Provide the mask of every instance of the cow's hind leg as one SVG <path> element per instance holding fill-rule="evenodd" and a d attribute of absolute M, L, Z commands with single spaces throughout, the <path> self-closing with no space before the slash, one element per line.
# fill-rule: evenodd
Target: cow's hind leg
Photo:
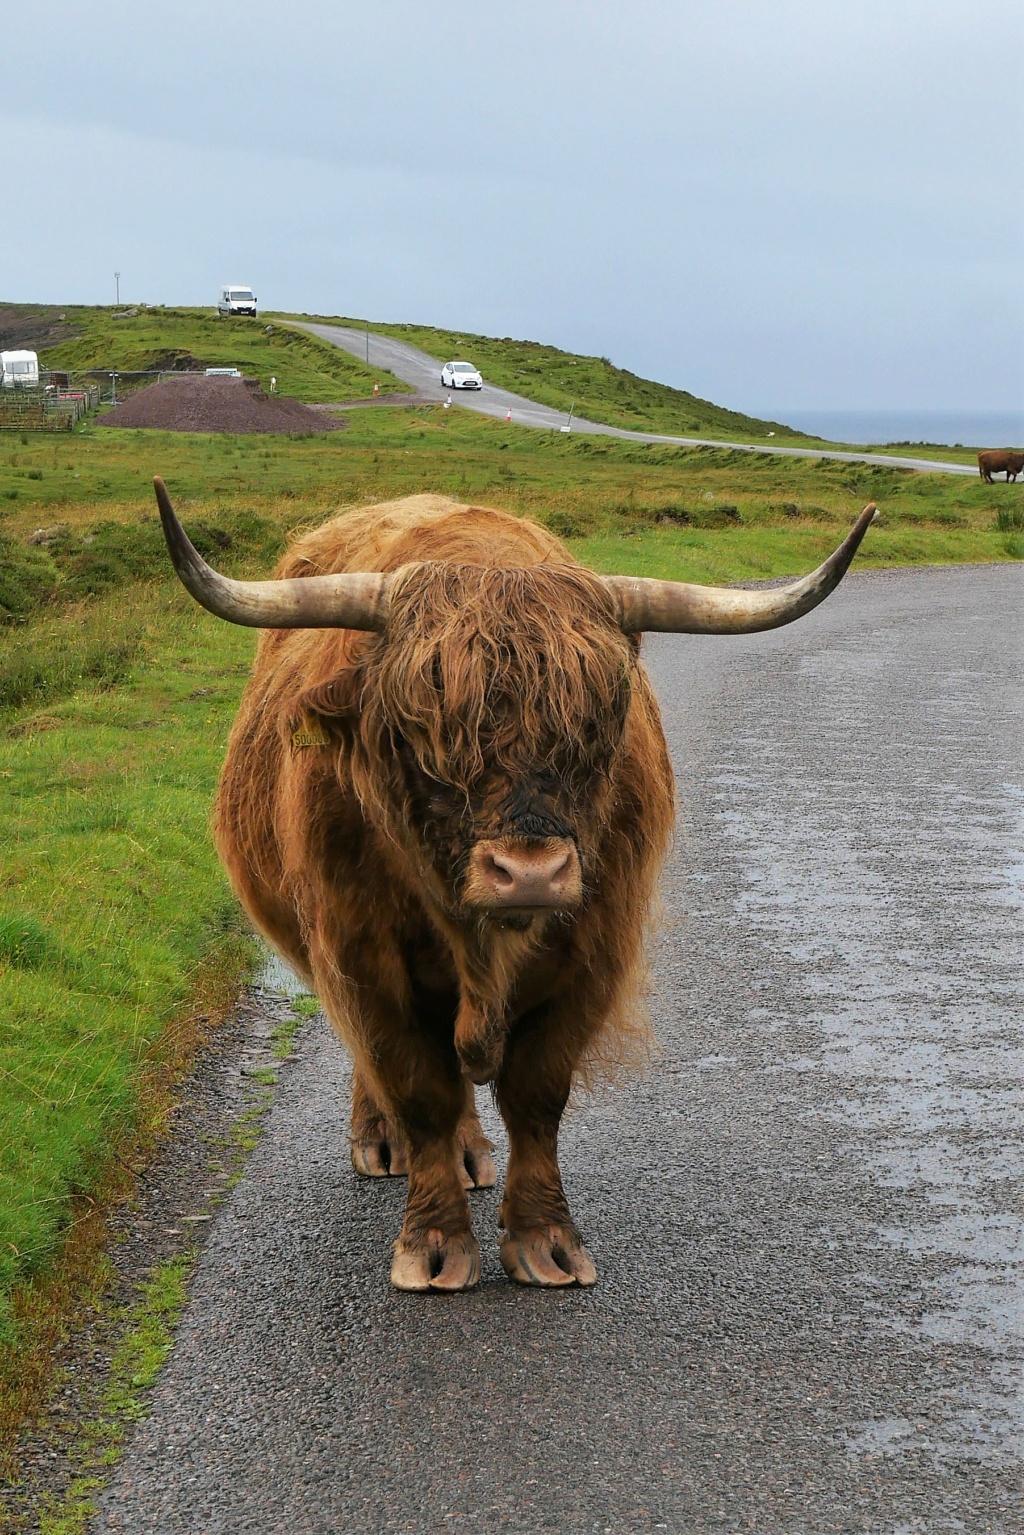
<path fill-rule="evenodd" d="M 352 1165 L 360 1175 L 375 1178 L 406 1176 L 408 1172 L 408 1150 L 405 1136 L 397 1124 L 377 1102 L 357 1068 L 353 1078 L 350 1143 Z M 475 1106 L 472 1084 L 466 1080 L 466 1107 L 458 1125 L 455 1162 L 457 1174 L 467 1190 L 488 1188 L 496 1184 L 497 1174 L 492 1155 L 493 1145 L 484 1133 Z"/>
<path fill-rule="evenodd" d="M 350 1140 L 352 1165 L 360 1175 L 368 1177 L 406 1176 L 408 1172 L 408 1151 L 404 1135 L 374 1098 L 357 1067 L 353 1075 Z"/>
<path fill-rule="evenodd" d="M 464 1079 L 466 1102 L 457 1133 L 457 1154 L 456 1167 L 466 1189 L 491 1187 L 496 1183 L 497 1175 L 492 1155 L 493 1145 L 484 1133 L 477 1114 L 473 1085 L 468 1079 Z"/>

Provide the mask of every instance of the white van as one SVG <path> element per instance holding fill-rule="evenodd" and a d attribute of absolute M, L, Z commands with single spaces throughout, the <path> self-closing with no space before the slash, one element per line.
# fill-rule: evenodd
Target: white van
<path fill-rule="evenodd" d="M 39 388 L 39 374 L 38 355 L 33 351 L 21 350 L 0 351 L 0 368 L 2 368 L 2 388 Z"/>
<path fill-rule="evenodd" d="M 223 285 L 219 291 L 218 312 L 221 316 L 240 315 L 257 316 L 257 300 L 251 288 L 239 285 Z"/>

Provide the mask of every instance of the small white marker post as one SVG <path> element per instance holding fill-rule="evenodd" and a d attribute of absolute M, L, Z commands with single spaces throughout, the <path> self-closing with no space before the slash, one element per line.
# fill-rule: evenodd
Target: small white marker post
<path fill-rule="evenodd" d="M 567 420 L 567 423 L 560 428 L 561 433 L 571 433 L 571 424 L 575 402 L 573 398 L 571 403 L 570 410 Z"/>

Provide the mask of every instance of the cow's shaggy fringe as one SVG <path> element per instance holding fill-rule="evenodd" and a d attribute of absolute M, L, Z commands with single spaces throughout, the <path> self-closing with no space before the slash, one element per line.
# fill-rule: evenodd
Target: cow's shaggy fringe
<path fill-rule="evenodd" d="M 392 599 L 386 644 L 377 663 L 368 665 L 361 717 L 372 752 L 383 746 L 389 734 L 405 736 L 423 770 L 472 795 L 495 769 L 516 783 L 543 761 L 575 799 L 592 790 L 593 770 L 613 755 L 628 702 L 633 653 L 626 636 L 609 645 L 609 625 L 614 623 L 610 596 L 600 580 L 584 570 L 563 565 L 516 569 L 426 564 L 405 572 Z"/>

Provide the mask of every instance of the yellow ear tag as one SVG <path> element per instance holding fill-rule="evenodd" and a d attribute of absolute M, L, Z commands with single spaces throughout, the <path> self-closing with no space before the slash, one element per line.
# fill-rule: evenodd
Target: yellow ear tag
<path fill-rule="evenodd" d="M 330 741 L 319 720 L 308 712 L 303 715 L 299 724 L 293 732 L 291 738 L 291 744 L 294 749 L 299 749 L 313 747 L 325 747 L 329 745 Z"/>

